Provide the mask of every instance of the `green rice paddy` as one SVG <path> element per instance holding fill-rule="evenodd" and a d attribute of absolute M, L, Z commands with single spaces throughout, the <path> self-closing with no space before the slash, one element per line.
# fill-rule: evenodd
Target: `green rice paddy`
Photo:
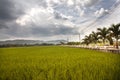
<path fill-rule="evenodd" d="M 23 47 L 5 48 L 0 48 L 0 80 L 120 80 L 120 54 L 116 54 L 101 52 L 92 50 L 76 48 L 65 47 L 55 46 L 42 46 L 40 47 Z"/>

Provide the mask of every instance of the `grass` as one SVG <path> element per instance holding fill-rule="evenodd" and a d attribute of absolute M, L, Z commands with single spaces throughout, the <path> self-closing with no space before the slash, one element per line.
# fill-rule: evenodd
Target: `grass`
<path fill-rule="evenodd" d="M 40 47 L 28 47 L 10 48 L 1 48 L 0 51 L 0 80 L 120 80 L 120 55 L 118 54 L 107 53 L 96 51 L 89 50 L 85 49 L 75 48 L 62 47 L 58 46 L 44 46 Z"/>

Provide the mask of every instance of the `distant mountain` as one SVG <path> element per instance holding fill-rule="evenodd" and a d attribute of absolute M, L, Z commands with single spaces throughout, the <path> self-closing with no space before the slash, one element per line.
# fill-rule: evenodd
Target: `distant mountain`
<path fill-rule="evenodd" d="M 0 41 L 0 45 L 13 44 L 11 45 L 17 44 L 21 44 L 19 45 L 26 44 L 30 45 L 37 44 L 44 44 L 42 43 L 51 44 L 60 44 L 61 42 L 66 43 L 68 41 L 64 40 L 52 40 L 48 41 L 34 40 L 8 40 L 4 41 Z"/>
<path fill-rule="evenodd" d="M 60 44 L 61 42 L 66 43 L 68 42 L 65 40 L 51 40 L 49 41 L 45 41 L 45 43 L 54 44 Z"/>
<path fill-rule="evenodd" d="M 7 44 L 40 44 L 44 41 L 34 40 L 7 40 L 5 41 L 0 41 L 0 45 Z"/>

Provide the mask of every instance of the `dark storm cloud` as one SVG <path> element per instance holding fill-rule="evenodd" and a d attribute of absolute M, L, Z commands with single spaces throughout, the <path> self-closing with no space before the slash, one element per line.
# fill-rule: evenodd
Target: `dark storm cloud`
<path fill-rule="evenodd" d="M 0 29 L 8 29 L 8 26 L 4 25 L 6 24 L 0 23 Z"/>
<path fill-rule="evenodd" d="M 5 29 L 0 29 L 0 37 L 7 38 L 20 38 L 18 37 L 25 38 L 31 36 L 31 32 L 29 30 L 31 29 L 28 27 L 23 27 L 19 25 L 14 22 L 8 25 L 10 26 L 6 29 L 4 28 Z"/>
<path fill-rule="evenodd" d="M 0 0 L 0 19 L 4 20 L 5 19 L 13 19 L 14 17 L 12 13 L 11 12 L 15 11 L 13 10 L 14 8 L 14 4 L 8 0 Z"/>
<path fill-rule="evenodd" d="M 9 29 L 5 29 L 4 31 L 6 31 L 2 33 L 5 34 L 9 35 L 9 37 L 17 37 L 15 38 L 19 37 L 17 38 L 22 37 L 22 38 L 31 37 L 46 37 L 53 36 L 58 35 L 56 36 L 63 35 L 70 35 L 73 34 L 71 35 L 78 34 L 78 29 L 76 28 L 72 28 L 67 26 L 61 25 L 59 25 L 56 27 L 57 26 L 52 24 L 46 25 L 43 26 L 45 27 L 41 26 L 37 26 L 34 24 L 27 26 L 29 27 L 24 27 L 24 28 L 14 23 L 15 24 L 11 24 Z M 4 37 L 4 35 L 2 36 L 1 34 L 1 37 Z"/>
<path fill-rule="evenodd" d="M 0 20 L 6 20 L 6 21 L 15 19 L 20 15 L 23 13 L 22 10 L 23 9 L 19 9 L 18 10 L 17 5 L 13 4 L 15 3 L 11 1 L 13 0 L 0 0 Z"/>
<path fill-rule="evenodd" d="M 14 24 L 17 18 L 24 14 L 24 10 L 21 6 L 14 2 L 14 0 L 0 0 L 0 30 L 3 29 L 1 30 L 5 29 L 9 29 L 11 27 L 17 26 L 16 27 L 19 25 L 15 25 L 11 26 L 10 24 Z"/>
<path fill-rule="evenodd" d="M 31 33 L 38 36 L 48 36 L 61 35 L 67 35 L 74 34 L 78 34 L 78 29 L 76 28 L 72 28 L 68 26 L 60 25 L 55 26 L 57 25 L 47 25 L 44 27 L 34 27 L 31 29 Z"/>

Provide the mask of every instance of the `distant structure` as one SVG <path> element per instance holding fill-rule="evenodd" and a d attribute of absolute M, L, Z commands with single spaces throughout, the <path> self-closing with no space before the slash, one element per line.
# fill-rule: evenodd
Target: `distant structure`
<path fill-rule="evenodd" d="M 67 44 L 69 42 L 69 38 L 67 36 Z"/>
<path fill-rule="evenodd" d="M 79 34 L 79 42 L 81 42 L 80 33 Z"/>

